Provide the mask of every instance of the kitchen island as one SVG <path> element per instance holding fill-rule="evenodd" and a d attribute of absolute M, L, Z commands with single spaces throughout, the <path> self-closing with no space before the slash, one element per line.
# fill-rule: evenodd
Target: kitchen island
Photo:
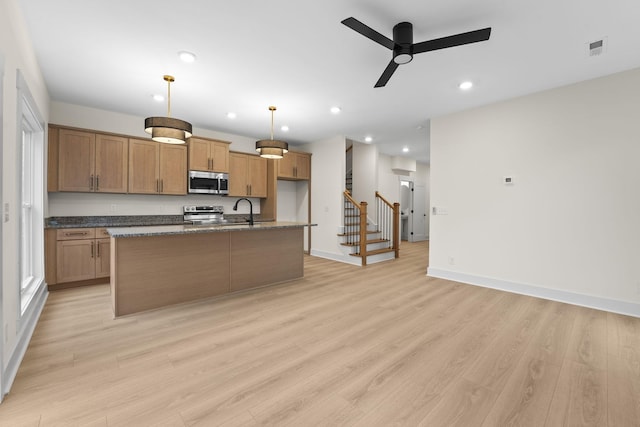
<path fill-rule="evenodd" d="M 311 224 L 292 222 L 265 222 L 252 225 L 244 224 L 218 225 L 177 225 L 113 228 L 106 229 L 111 236 L 110 281 L 113 310 L 116 317 L 175 304 L 273 284 L 303 277 L 303 229 Z"/>

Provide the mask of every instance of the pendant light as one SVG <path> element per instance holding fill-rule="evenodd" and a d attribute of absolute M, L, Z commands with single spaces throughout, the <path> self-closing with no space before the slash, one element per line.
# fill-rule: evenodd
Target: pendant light
<path fill-rule="evenodd" d="M 185 121 L 171 117 L 171 100 L 170 87 L 171 83 L 175 81 L 174 77 L 169 75 L 164 75 L 164 79 L 168 85 L 168 110 L 167 117 L 149 117 L 145 119 L 145 132 L 152 134 L 152 140 L 163 143 L 176 144 L 184 144 L 188 138 L 192 137 L 192 125 Z"/>
<path fill-rule="evenodd" d="M 274 112 L 277 108 L 274 106 L 269 106 L 268 108 L 271 113 L 271 140 L 265 140 L 267 139 L 256 141 L 256 150 L 260 155 L 260 157 L 271 159 L 279 159 L 283 158 L 284 153 L 288 153 L 288 143 L 283 141 L 275 140 L 273 138 L 273 122 Z"/>

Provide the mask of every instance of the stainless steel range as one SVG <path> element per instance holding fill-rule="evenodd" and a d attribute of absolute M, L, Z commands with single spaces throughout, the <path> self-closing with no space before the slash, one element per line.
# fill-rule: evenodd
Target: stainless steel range
<path fill-rule="evenodd" d="M 185 223 L 189 223 L 197 225 L 204 224 L 210 224 L 225 223 L 223 206 L 183 206 L 183 218 Z"/>

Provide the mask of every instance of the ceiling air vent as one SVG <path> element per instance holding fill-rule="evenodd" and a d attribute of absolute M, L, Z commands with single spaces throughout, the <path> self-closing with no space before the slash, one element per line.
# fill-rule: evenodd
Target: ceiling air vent
<path fill-rule="evenodd" d="M 605 38 L 591 42 L 588 44 L 589 52 L 589 56 L 597 56 L 601 55 L 604 51 L 605 43 L 606 39 Z"/>

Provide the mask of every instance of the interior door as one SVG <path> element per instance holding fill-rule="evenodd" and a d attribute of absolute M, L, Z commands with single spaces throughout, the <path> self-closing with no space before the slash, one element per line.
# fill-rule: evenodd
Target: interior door
<path fill-rule="evenodd" d="M 428 239 L 427 224 L 428 217 L 427 217 L 426 194 L 426 186 L 423 184 L 414 183 L 412 194 L 413 194 L 413 223 L 412 230 L 413 232 L 411 241 L 415 242 L 418 241 L 423 241 Z"/>

